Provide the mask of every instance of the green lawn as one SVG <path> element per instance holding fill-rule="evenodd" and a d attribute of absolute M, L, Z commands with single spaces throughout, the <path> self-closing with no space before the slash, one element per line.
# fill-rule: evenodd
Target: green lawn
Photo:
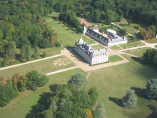
<path fill-rule="evenodd" d="M 43 52 L 46 52 L 47 56 L 51 56 L 55 55 L 60 54 L 60 51 L 64 48 L 62 47 L 50 47 L 52 48 L 39 49 L 39 55 L 43 55 Z M 17 49 L 16 53 L 17 51 L 17 54 L 20 54 L 20 49 Z M 32 52 L 33 54 L 33 49 Z"/>
<path fill-rule="evenodd" d="M 157 75 L 156 71 L 152 68 L 148 66 L 143 65 L 127 56 L 126 56 L 131 62 L 129 63 L 111 67 L 92 71 L 88 79 L 90 84 L 89 83 L 89 87 L 96 87 L 99 95 L 98 100 L 99 102 L 103 102 L 104 103 L 105 111 L 105 118 L 144 118 L 153 112 L 148 106 L 152 106 L 156 107 L 157 105 L 157 101 L 154 100 L 150 101 L 142 97 L 138 97 L 143 94 L 139 92 L 143 91 L 141 89 L 145 88 L 147 80 L 157 76 Z M 137 95 L 136 94 L 138 100 L 137 107 L 136 109 L 125 109 L 121 107 L 114 102 L 112 101 L 118 101 L 116 100 L 120 99 L 125 95 L 125 91 L 129 89 L 130 87 L 134 87 L 136 89 Z M 146 117 L 149 118 L 156 118 L 156 116 L 152 117 Z"/>
<path fill-rule="evenodd" d="M 146 100 L 148 99 L 143 98 L 141 91 L 146 85 L 146 81 L 151 78 L 157 76 L 157 75 L 156 71 L 152 68 L 148 66 L 141 64 L 133 59 L 129 56 L 124 56 L 131 61 L 130 62 L 130 63 L 123 64 L 115 66 L 92 71 L 89 76 L 88 80 L 89 84 L 88 88 L 92 87 L 96 87 L 99 95 L 97 103 L 102 102 L 104 103 L 105 111 L 105 118 L 144 118 L 153 112 L 149 107 L 150 106 L 157 106 L 157 101 L 152 100 L 152 101 Z M 27 91 L 23 93 L 22 93 L 10 103 L 10 104 L 3 108 L 0 108 L 0 116 L 3 118 L 23 118 L 28 114 L 32 107 L 32 106 L 36 105 L 39 98 L 42 93 L 51 91 L 49 89 L 50 84 L 51 85 L 62 84 L 68 83 L 67 82 L 74 73 L 79 72 L 86 73 L 79 69 L 74 69 L 69 71 L 49 76 L 51 78 L 49 82 L 49 84 L 44 87 L 40 88 L 36 91 L 35 92 L 31 91 Z M 119 99 L 120 99 L 125 95 L 125 91 L 129 89 L 130 87 L 134 87 L 134 88 L 138 94 L 136 95 L 138 100 L 137 107 L 136 109 L 125 109 L 121 107 L 114 102 L 112 101 Z M 146 117 L 149 118 L 156 118 L 156 116 L 152 117 Z"/>
<path fill-rule="evenodd" d="M 113 50 L 120 50 L 121 49 L 120 46 L 114 45 L 116 46 L 109 47 Z"/>
<path fill-rule="evenodd" d="M 103 49 L 104 47 L 101 45 L 95 45 L 91 47 L 95 49 L 95 50 L 99 49 Z"/>
<path fill-rule="evenodd" d="M 110 63 L 119 61 L 124 60 L 122 58 L 117 55 L 111 55 L 113 56 L 109 56 L 109 62 L 112 62 Z"/>
<path fill-rule="evenodd" d="M 154 46 L 157 48 L 157 45 Z"/>
<path fill-rule="evenodd" d="M 124 52 L 131 54 L 136 55 L 134 56 L 142 57 L 143 55 L 143 53 L 145 53 L 147 49 L 151 49 L 149 48 L 140 48 L 138 49 L 126 51 Z"/>
<path fill-rule="evenodd" d="M 84 36 L 80 33 L 80 34 L 75 33 L 75 32 L 70 29 L 65 25 L 61 23 L 60 22 L 60 21 L 53 19 L 53 17 L 57 17 L 56 13 L 52 14 L 49 16 L 42 18 L 46 21 L 48 21 L 48 23 L 52 28 L 56 33 L 57 31 L 57 38 L 58 42 L 60 42 L 63 46 L 67 47 L 72 46 L 74 46 L 76 41 L 79 40 L 80 37 L 82 36 L 83 40 L 88 44 L 90 44 L 94 43 L 94 41 Z"/>
<path fill-rule="evenodd" d="M 125 49 L 126 48 L 130 48 L 139 46 L 143 46 L 145 44 L 140 41 L 132 41 L 134 42 L 129 42 L 125 44 L 121 44 L 120 46 Z"/>
<path fill-rule="evenodd" d="M 155 38 L 149 40 L 145 40 L 146 42 L 151 43 L 157 43 L 157 39 Z"/>
<path fill-rule="evenodd" d="M 39 88 L 35 91 L 26 91 L 22 93 L 20 93 L 20 95 L 12 101 L 11 102 L 10 104 L 3 108 L 0 108 L 0 117 L 3 118 L 25 118 L 26 116 L 32 108 L 32 106 L 36 105 L 41 95 L 42 94 L 50 91 L 50 87 L 51 85 L 62 84 L 66 84 L 67 82 L 74 73 L 79 72 L 86 74 L 85 72 L 84 72 L 80 69 L 74 69 L 72 70 L 49 76 L 50 77 L 50 81 L 49 82 L 46 86 Z"/>
<path fill-rule="evenodd" d="M 4 70 L 0 70 L 0 76 L 3 76 L 9 79 L 11 79 L 11 78 L 15 73 L 24 74 L 33 70 L 35 70 L 39 72 L 44 74 L 55 71 L 62 69 L 63 69 L 74 66 L 74 62 L 73 64 L 69 59 L 64 56 L 61 56 L 53 58 L 45 60 L 44 60 L 37 62 L 36 62 L 29 64 L 24 65 L 12 68 Z M 54 61 L 56 62 L 54 65 Z M 66 65 L 63 64 L 65 63 Z"/>
<path fill-rule="evenodd" d="M 129 25 L 120 24 L 120 26 L 123 30 L 124 29 L 129 33 L 133 35 L 136 33 L 137 33 L 137 29 L 135 28 L 133 27 L 135 26 Z"/>

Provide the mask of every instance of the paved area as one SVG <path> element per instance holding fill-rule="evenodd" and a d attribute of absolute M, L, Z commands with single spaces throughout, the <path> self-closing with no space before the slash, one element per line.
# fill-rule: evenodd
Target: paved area
<path fill-rule="evenodd" d="M 77 67 L 78 67 L 85 71 L 86 72 L 87 72 L 98 69 L 106 67 L 114 66 L 117 65 L 129 62 L 128 60 L 119 54 L 116 54 L 122 58 L 124 59 L 121 61 L 116 62 L 112 63 L 106 63 L 97 65 L 91 66 L 87 63 L 79 56 L 74 52 L 72 51 L 74 50 L 69 50 L 65 49 L 61 51 L 61 53 L 71 60 L 71 61 L 77 65 Z"/>

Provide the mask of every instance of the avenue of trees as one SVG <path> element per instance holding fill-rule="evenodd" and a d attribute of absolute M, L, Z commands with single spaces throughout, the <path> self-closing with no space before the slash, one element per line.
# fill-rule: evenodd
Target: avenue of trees
<path fill-rule="evenodd" d="M 10 103 L 10 101 L 19 95 L 19 92 L 24 92 L 26 90 L 32 90 L 34 91 L 38 88 L 36 87 L 41 87 L 47 84 L 49 79 L 46 75 L 43 75 L 39 73 L 36 71 L 32 71 L 28 73 L 24 76 L 23 76 L 19 74 L 15 74 L 12 78 L 11 80 L 7 80 L 6 78 L 2 77 L 0 77 L 0 107 L 6 106 L 6 105 Z"/>
<path fill-rule="evenodd" d="M 27 116 L 27 118 L 37 117 L 40 118 L 84 118 L 103 118 L 105 112 L 104 107 L 102 103 L 98 104 L 96 108 L 93 111 L 93 107 L 96 103 L 98 96 L 98 92 L 97 94 L 96 88 L 91 88 L 88 90 L 86 89 L 87 83 L 87 81 L 83 74 L 78 73 L 74 74 L 66 85 L 56 85 L 56 89 L 49 93 L 47 93 L 47 97 L 43 104 L 39 102 L 36 106 L 34 106 L 32 110 Z M 45 95 L 44 94 L 42 99 L 41 97 L 41 100 L 44 99 Z"/>

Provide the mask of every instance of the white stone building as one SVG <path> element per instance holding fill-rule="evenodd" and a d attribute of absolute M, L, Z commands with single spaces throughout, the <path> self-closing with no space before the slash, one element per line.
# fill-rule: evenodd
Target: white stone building
<path fill-rule="evenodd" d="M 117 32 L 113 30 L 109 29 L 108 29 L 105 31 L 103 32 L 107 34 L 109 39 L 108 46 L 119 45 L 119 44 L 123 44 L 127 43 L 127 38 L 125 37 L 119 37 L 121 36 L 117 35 Z"/>
<path fill-rule="evenodd" d="M 127 43 L 127 38 L 125 37 L 120 37 L 118 34 L 117 36 L 117 32 L 110 29 L 109 29 L 103 32 L 106 34 L 101 34 L 99 31 L 98 26 L 97 28 L 93 27 L 95 28 L 86 28 L 84 25 L 84 28 L 82 32 L 84 34 L 90 37 L 100 43 L 106 46 L 111 46 L 116 45 L 123 44 Z"/>
<path fill-rule="evenodd" d="M 85 61 L 92 65 L 95 64 L 103 63 L 108 61 L 108 56 L 107 49 L 103 48 L 105 49 L 101 49 L 95 50 L 83 41 L 82 36 L 75 44 L 74 51 L 80 55 Z"/>

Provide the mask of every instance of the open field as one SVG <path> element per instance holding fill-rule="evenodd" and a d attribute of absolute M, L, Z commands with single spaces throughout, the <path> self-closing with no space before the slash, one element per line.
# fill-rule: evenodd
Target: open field
<path fill-rule="evenodd" d="M 154 46 L 157 48 L 157 45 Z"/>
<path fill-rule="evenodd" d="M 147 49 L 151 49 L 149 48 L 142 48 L 138 49 L 126 51 L 125 52 L 136 56 L 141 57 L 143 56 L 143 53 L 145 53 Z"/>
<path fill-rule="evenodd" d="M 150 115 L 153 112 L 150 107 L 152 106 L 156 107 L 157 105 L 157 101 L 154 100 L 150 101 L 146 99 L 141 95 L 143 95 L 142 90 L 146 85 L 146 81 L 156 76 L 157 75 L 156 71 L 152 68 L 148 66 L 143 65 L 127 56 L 124 57 L 127 57 L 131 62 L 129 63 L 120 65 L 112 67 L 96 70 L 91 73 L 88 79 L 90 84 L 89 83 L 89 87 L 96 87 L 99 95 L 98 101 L 104 103 L 105 111 L 105 118 L 147 118 L 145 117 Z M 137 94 L 137 101 L 138 99 L 137 108 L 135 109 L 125 109 L 119 106 L 117 102 L 119 98 L 120 99 L 125 95 L 125 91 L 129 89 L 130 87 L 134 88 Z M 156 116 L 152 117 L 146 117 L 149 118 L 156 118 Z"/>
<path fill-rule="evenodd" d="M 146 42 L 151 43 L 157 43 L 157 39 L 155 38 L 149 40 L 145 40 Z"/>
<path fill-rule="evenodd" d="M 145 44 L 139 41 L 132 41 L 134 42 L 129 42 L 125 44 L 122 44 L 119 46 L 125 49 L 126 48 L 130 48 L 139 46 L 143 46 Z"/>
<path fill-rule="evenodd" d="M 39 55 L 43 55 L 43 52 L 46 52 L 47 56 L 51 56 L 55 55 L 60 54 L 60 53 L 63 48 L 64 47 L 53 47 L 49 48 L 39 49 Z M 20 49 L 17 49 L 16 53 L 17 51 L 17 54 L 20 54 Z M 33 49 L 32 52 L 33 54 Z"/>
<path fill-rule="evenodd" d="M 156 76 L 157 75 L 156 71 L 152 68 L 148 66 L 141 64 L 128 56 L 124 56 L 132 62 L 120 65 L 93 71 L 90 74 L 88 79 L 89 83 L 88 89 L 90 87 L 96 87 L 99 95 L 98 100 L 98 102 L 102 102 L 104 103 L 105 111 L 105 118 L 144 118 L 153 112 L 150 107 L 154 107 L 157 105 L 157 101 L 151 100 L 153 101 L 150 101 L 144 98 L 142 93 L 142 89 L 145 88 L 146 82 L 147 80 Z M 41 94 L 50 91 L 49 88 L 50 85 L 63 84 L 67 83 L 67 82 L 73 74 L 77 72 L 80 72 L 85 73 L 80 69 L 76 69 L 65 72 L 64 72 L 50 76 L 49 75 L 50 79 L 49 84 L 44 87 L 40 88 L 36 91 L 35 92 L 31 91 L 27 91 L 23 93 L 22 93 L 16 98 L 10 104 L 3 108 L 0 108 L 0 116 L 4 118 L 23 118 L 28 114 L 31 109 L 31 107 L 35 105 L 40 97 Z M 135 109 L 124 109 L 118 105 L 113 101 L 116 101 L 121 98 L 125 95 L 125 91 L 129 89 L 130 87 L 134 87 L 135 90 L 137 94 L 138 103 L 137 104 L 137 108 Z M 153 117 L 146 117 L 149 118 L 156 118 L 155 116 Z"/>
<path fill-rule="evenodd" d="M 36 105 L 39 99 L 42 94 L 50 91 L 50 87 L 51 85 L 62 84 L 66 84 L 68 80 L 69 80 L 71 76 L 77 72 L 80 72 L 86 74 L 80 69 L 74 69 L 72 70 L 49 76 L 50 79 L 48 84 L 46 86 L 39 88 L 35 91 L 26 91 L 22 93 L 20 93 L 20 95 L 12 101 L 11 102 L 10 104 L 3 108 L 0 108 L 0 117 L 3 118 L 25 118 L 27 114 L 28 114 L 32 107 L 32 106 Z"/>
<path fill-rule="evenodd" d="M 95 45 L 91 47 L 95 49 L 95 50 L 99 49 L 103 49 L 104 47 L 101 45 Z"/>
<path fill-rule="evenodd" d="M 119 61 L 124 60 L 122 58 L 117 55 L 111 55 L 113 56 L 109 56 L 109 62 L 112 62 L 110 63 Z"/>
<path fill-rule="evenodd" d="M 39 72 L 44 74 L 55 71 L 62 69 L 63 69 L 74 66 L 74 62 L 73 64 L 69 59 L 64 56 L 60 56 L 58 57 L 53 58 L 45 60 L 44 60 L 37 62 L 36 62 L 29 64 L 24 65 L 12 68 L 11 68 L 4 70 L 0 70 L 0 76 L 3 76 L 9 79 L 11 79 L 11 78 L 15 73 L 24 74 L 33 70 L 35 70 Z"/>
<path fill-rule="evenodd" d="M 76 41 L 79 40 L 79 39 L 82 35 L 83 40 L 88 44 L 90 44 L 94 43 L 94 41 L 89 39 L 89 38 L 86 37 L 81 34 L 78 34 L 73 31 L 70 29 L 65 25 L 54 19 L 53 18 L 53 17 L 57 17 L 55 13 L 53 14 L 52 14 L 49 16 L 42 18 L 46 21 L 47 21 L 51 28 L 56 32 L 57 32 L 57 38 L 58 42 L 60 42 L 63 46 L 67 47 L 72 46 L 74 46 Z"/>
<path fill-rule="evenodd" d="M 120 24 L 120 26 L 123 30 L 124 29 L 129 33 L 133 35 L 136 33 L 137 33 L 137 29 L 133 28 L 135 27 L 131 25 L 126 25 Z"/>
<path fill-rule="evenodd" d="M 121 48 L 122 47 L 116 45 L 109 48 L 113 49 L 111 50 L 120 50 Z"/>

